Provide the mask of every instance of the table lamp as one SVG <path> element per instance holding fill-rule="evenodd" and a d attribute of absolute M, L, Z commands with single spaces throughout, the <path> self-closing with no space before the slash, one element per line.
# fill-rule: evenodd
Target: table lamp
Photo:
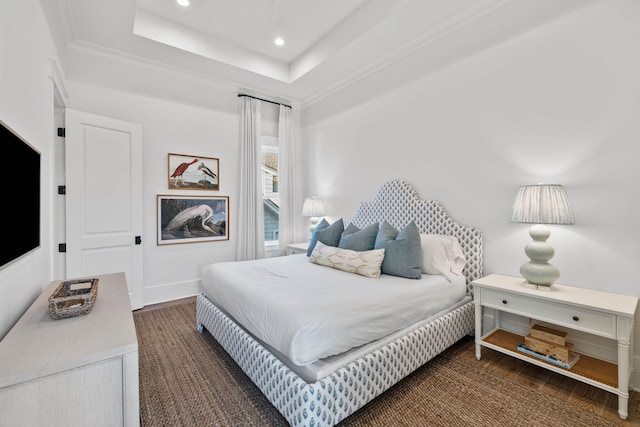
<path fill-rule="evenodd" d="M 531 260 L 520 267 L 520 274 L 531 284 L 549 287 L 559 278 L 559 270 L 548 262 L 554 255 L 554 249 L 547 241 L 550 235 L 550 229 L 544 224 L 574 224 L 574 217 L 564 187 L 560 185 L 551 185 L 540 184 L 534 185 L 520 186 L 513 207 L 511 222 L 520 223 L 533 223 L 529 233 L 533 240 L 526 246 L 525 252 Z"/>
<path fill-rule="evenodd" d="M 324 210 L 323 199 L 316 197 L 310 197 L 305 199 L 302 210 L 302 217 L 309 217 L 311 226 L 310 230 L 312 234 L 318 223 L 318 218 L 324 216 Z"/>

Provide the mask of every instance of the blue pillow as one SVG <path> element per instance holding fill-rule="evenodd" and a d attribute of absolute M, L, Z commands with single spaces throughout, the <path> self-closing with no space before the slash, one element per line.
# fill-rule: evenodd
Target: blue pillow
<path fill-rule="evenodd" d="M 414 221 L 412 221 L 398 233 L 395 239 L 389 239 L 384 242 L 385 256 L 381 268 L 382 273 L 402 277 L 413 279 L 421 279 L 422 275 L 422 270 L 421 265 L 422 261 L 420 233 Z"/>
<path fill-rule="evenodd" d="M 342 234 L 342 236 L 355 233 L 356 232 L 360 230 L 359 228 L 352 223 L 350 223 L 345 229 Z"/>
<path fill-rule="evenodd" d="M 360 230 L 354 225 L 350 224 L 342 234 L 340 238 L 338 246 L 339 248 L 348 249 L 356 251 L 366 251 L 374 249 L 374 245 L 377 237 L 379 228 L 378 223 L 374 223 Z"/>
<path fill-rule="evenodd" d="M 391 240 L 395 240 L 399 232 L 390 224 L 385 220 L 380 224 L 378 235 L 377 235 L 374 246 L 374 249 L 379 249 L 384 248 L 385 241 Z"/>
<path fill-rule="evenodd" d="M 314 240 L 312 235 L 312 241 L 311 241 L 307 252 L 307 256 L 311 256 L 311 254 L 316 245 L 316 242 L 319 241 L 328 246 L 337 247 L 342 233 L 344 230 L 344 226 L 343 219 L 341 218 L 330 225 L 323 220 L 327 225 L 321 228 L 319 223 L 317 232 L 313 231 L 317 238 Z"/>
<path fill-rule="evenodd" d="M 312 234 L 308 248 L 307 252 L 307 256 L 310 256 L 316 244 L 317 240 L 317 233 L 321 230 L 328 227 L 329 223 L 323 218 L 321 222 L 317 225 Z"/>

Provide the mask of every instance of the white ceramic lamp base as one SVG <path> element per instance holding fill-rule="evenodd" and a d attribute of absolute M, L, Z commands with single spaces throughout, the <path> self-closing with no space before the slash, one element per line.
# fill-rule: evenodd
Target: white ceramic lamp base
<path fill-rule="evenodd" d="M 550 231 L 548 227 L 541 224 L 532 226 L 529 233 L 533 240 L 526 246 L 525 251 L 530 260 L 520 268 L 520 273 L 529 283 L 541 286 L 551 286 L 560 276 L 559 270 L 554 266 L 548 262 L 554 255 L 554 249 L 550 244 L 546 242 L 550 235 Z"/>
<path fill-rule="evenodd" d="M 310 234 L 309 239 L 311 239 L 311 237 L 313 234 L 313 233 L 320 221 L 320 218 L 318 217 L 311 217 L 310 220 Z"/>

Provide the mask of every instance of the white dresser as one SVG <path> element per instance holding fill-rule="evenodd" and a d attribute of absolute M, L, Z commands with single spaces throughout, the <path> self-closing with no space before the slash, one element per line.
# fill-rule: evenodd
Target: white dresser
<path fill-rule="evenodd" d="M 88 315 L 56 320 L 51 318 L 48 311 L 48 298 L 60 282 L 52 282 L 44 291 L 0 343 L 0 426 L 139 426 L 138 345 L 126 280 L 123 273 L 99 276 L 98 292 L 94 308 Z"/>
<path fill-rule="evenodd" d="M 507 354 L 611 392 L 618 395 L 620 417 L 626 420 L 628 413 L 629 386 L 630 376 L 633 369 L 632 346 L 632 332 L 638 299 L 639 298 L 555 284 L 548 290 L 538 289 L 521 278 L 494 274 L 472 282 L 474 289 L 474 294 L 476 329 L 476 359 L 480 359 L 482 346 Z M 518 351 L 517 347 L 524 342 L 524 336 L 510 331 L 501 319 L 502 311 L 531 319 L 531 324 L 540 322 L 558 327 L 566 332 L 579 331 L 589 337 L 602 337 L 610 340 L 615 347 L 617 356 L 615 362 L 606 361 L 583 353 L 577 363 L 570 370 L 559 367 Z M 483 307 L 494 309 L 495 328 L 482 335 L 483 327 Z"/>

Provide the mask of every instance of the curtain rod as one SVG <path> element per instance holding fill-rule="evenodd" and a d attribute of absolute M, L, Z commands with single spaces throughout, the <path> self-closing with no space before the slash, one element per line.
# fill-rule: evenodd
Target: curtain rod
<path fill-rule="evenodd" d="M 238 97 L 247 97 L 270 103 L 277 105 L 281 105 L 285 107 L 292 108 L 290 105 L 284 104 L 269 100 L 245 94 L 240 93 L 239 95 L 238 93 Z"/>

